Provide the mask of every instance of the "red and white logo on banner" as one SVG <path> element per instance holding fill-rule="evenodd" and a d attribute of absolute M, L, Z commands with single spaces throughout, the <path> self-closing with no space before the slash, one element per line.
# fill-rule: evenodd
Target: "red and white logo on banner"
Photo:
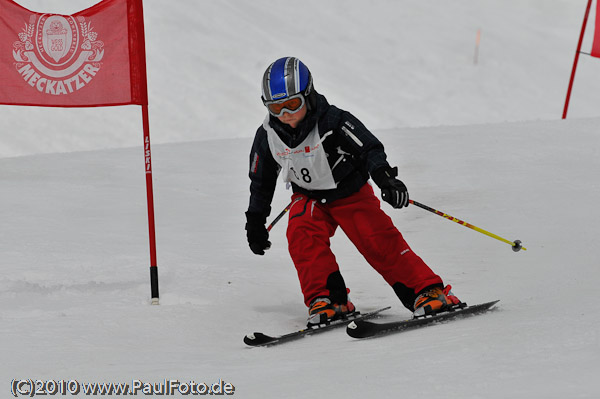
<path fill-rule="evenodd" d="M 68 95 L 83 88 L 94 78 L 101 68 L 104 51 L 104 43 L 98 38 L 91 21 L 82 16 L 68 16 L 45 14 L 32 14 L 24 26 L 13 46 L 13 54 L 16 70 L 31 87 L 41 93 L 49 95 Z"/>

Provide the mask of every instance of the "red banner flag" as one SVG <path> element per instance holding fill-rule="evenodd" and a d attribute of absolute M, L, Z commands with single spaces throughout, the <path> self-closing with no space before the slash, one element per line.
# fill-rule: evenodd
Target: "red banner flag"
<path fill-rule="evenodd" d="M 600 57 L 600 4 L 598 1 L 596 4 L 596 17 L 594 35 L 593 41 L 592 48 L 590 55 L 596 57 Z"/>
<path fill-rule="evenodd" d="M 9 0 L 0 0 L 0 104 L 70 107 L 108 106 L 129 104 L 148 105 L 147 92 L 142 0 L 105 0 L 87 9 L 72 15 L 45 14 L 30 11 Z"/>

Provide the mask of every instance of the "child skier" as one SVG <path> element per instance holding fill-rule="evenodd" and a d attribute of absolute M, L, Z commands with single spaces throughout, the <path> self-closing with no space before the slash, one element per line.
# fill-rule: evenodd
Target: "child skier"
<path fill-rule="evenodd" d="M 390 219 L 380 208 L 380 203 L 368 182 L 369 176 L 381 190 L 381 198 L 395 208 L 407 207 L 409 198 L 406 186 L 397 177 L 397 167 L 389 167 L 382 143 L 353 115 L 328 103 L 325 97 L 314 90 L 312 74 L 298 58 L 286 57 L 275 61 L 265 71 L 262 82 L 262 100 L 269 113 L 256 133 L 250 156 L 250 197 L 246 227 L 248 243 L 253 253 L 263 255 L 271 245 L 265 223 L 270 211 L 278 174 L 282 174 L 284 181 L 290 183 L 293 190 L 287 233 L 290 254 L 297 271 L 305 303 L 309 309 L 308 325 L 318 324 L 345 317 L 355 311 L 355 307 L 348 299 L 348 290 L 330 247 L 330 240 L 339 226 L 369 263 L 393 289 L 404 306 L 419 316 L 446 309 L 459 301 L 437 275 L 412 251 Z"/>

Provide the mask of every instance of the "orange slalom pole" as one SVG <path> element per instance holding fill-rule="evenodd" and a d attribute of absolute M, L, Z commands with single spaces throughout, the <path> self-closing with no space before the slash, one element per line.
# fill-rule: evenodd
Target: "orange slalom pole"
<path fill-rule="evenodd" d="M 409 200 L 409 203 L 433 213 L 464 226 L 488 236 L 511 245 L 513 251 L 517 252 L 521 250 L 521 249 L 526 250 L 526 248 L 522 246 L 522 244 L 520 240 L 511 241 L 494 234 L 471 224 L 463 221 L 452 216 L 442 212 L 420 203 L 413 200 Z"/>
<path fill-rule="evenodd" d="M 476 35 L 476 42 L 474 56 L 474 65 L 478 65 L 479 51 L 481 36 L 481 29 L 478 29 Z"/>

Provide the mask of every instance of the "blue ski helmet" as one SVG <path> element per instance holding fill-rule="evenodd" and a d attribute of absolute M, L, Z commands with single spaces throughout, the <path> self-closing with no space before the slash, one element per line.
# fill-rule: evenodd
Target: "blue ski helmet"
<path fill-rule="evenodd" d="M 312 93 L 312 76 L 308 68 L 298 59 L 294 57 L 285 57 L 277 60 L 270 65 L 266 70 L 263 76 L 262 83 L 262 99 L 264 103 L 271 101 L 281 100 L 300 93 L 306 98 Z"/>

